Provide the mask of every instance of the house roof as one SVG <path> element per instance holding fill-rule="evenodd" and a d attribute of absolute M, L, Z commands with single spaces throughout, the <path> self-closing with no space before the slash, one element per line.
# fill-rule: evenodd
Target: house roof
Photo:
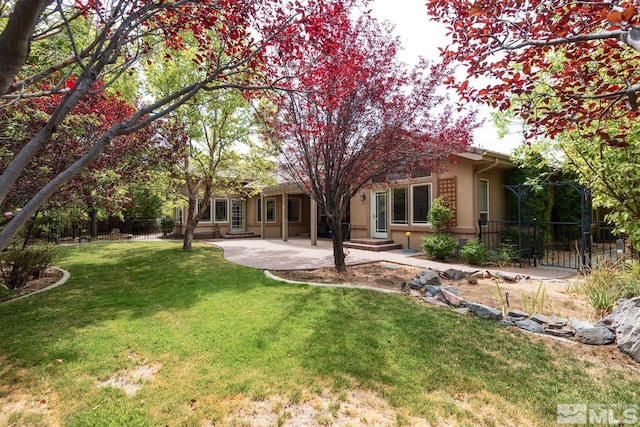
<path fill-rule="evenodd" d="M 464 152 L 455 153 L 454 156 L 470 160 L 478 164 L 479 168 L 488 167 L 502 169 L 512 169 L 517 167 L 511 160 L 509 156 L 505 154 L 488 150 L 481 148 L 472 146 L 468 146 Z M 300 189 L 284 170 L 279 167 L 275 176 L 276 180 L 276 184 L 271 186 L 263 187 L 262 192 L 264 196 L 279 194 L 283 192 L 292 193 L 302 193 Z"/>
<path fill-rule="evenodd" d="M 481 165 L 492 165 L 497 168 L 502 169 L 512 169 L 517 167 L 510 159 L 509 155 L 473 146 L 468 146 L 466 150 L 463 152 L 456 153 L 455 156 L 473 161 L 478 163 Z"/>

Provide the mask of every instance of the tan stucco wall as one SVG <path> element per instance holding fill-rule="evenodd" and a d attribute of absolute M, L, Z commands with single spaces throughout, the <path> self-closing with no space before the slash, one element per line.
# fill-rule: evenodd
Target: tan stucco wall
<path fill-rule="evenodd" d="M 504 220 L 506 215 L 506 198 L 507 190 L 502 187 L 510 172 L 509 166 L 505 166 L 504 159 L 500 160 L 500 164 L 494 164 L 490 158 L 479 156 L 475 161 L 463 156 L 456 158 L 456 163 L 448 164 L 444 172 L 431 174 L 432 176 L 400 181 L 389 184 L 370 185 L 358 192 L 364 194 L 364 201 L 358 193 L 351 201 L 349 221 L 351 225 L 351 239 L 372 238 L 372 219 L 371 204 L 373 191 L 386 191 L 390 202 L 389 189 L 393 187 L 410 187 L 417 184 L 431 183 L 431 199 L 438 197 L 438 180 L 456 177 L 457 226 L 449 230 L 455 239 L 471 239 L 476 237 L 479 217 L 478 183 L 480 179 L 487 179 L 489 183 L 489 221 Z M 407 247 L 407 231 L 411 232 L 410 245 L 412 249 L 421 250 L 421 236 L 434 232 L 429 224 L 416 224 L 409 220 L 409 224 L 392 224 L 388 217 L 388 238 Z M 301 212 L 299 222 L 288 222 L 288 237 L 300 236 L 307 236 L 311 233 L 310 200 L 306 195 L 294 192 L 286 197 L 300 199 Z M 275 199 L 276 217 L 275 222 L 265 224 L 264 238 L 282 238 L 283 205 L 283 195 L 275 192 L 264 197 Z M 245 216 L 246 231 L 258 235 L 262 235 L 262 226 L 257 220 L 257 203 L 261 196 L 257 195 L 245 200 Z M 195 233 L 200 236 L 212 237 L 214 230 L 214 222 L 200 222 Z M 218 223 L 221 234 L 230 233 L 230 223 Z M 413 209 L 410 203 L 409 212 Z M 387 217 L 391 210 L 387 209 Z"/>
<path fill-rule="evenodd" d="M 359 194 L 351 199 L 351 239 L 371 238 L 372 204 L 373 191 L 388 191 L 388 201 L 391 196 L 388 189 L 398 187 L 410 187 L 416 184 L 430 183 L 432 200 L 438 196 L 438 181 L 456 176 L 457 212 L 456 218 L 457 226 L 449 230 L 455 239 L 471 239 L 476 237 L 477 229 L 476 225 L 480 216 L 477 195 L 479 179 L 487 179 L 489 183 L 489 220 L 504 220 L 506 213 L 506 190 L 502 186 L 506 181 L 509 171 L 505 169 L 493 168 L 477 174 L 475 172 L 486 168 L 488 164 L 477 165 L 470 160 L 462 158 L 458 163 L 447 165 L 447 171 L 438 174 L 434 172 L 431 177 L 418 178 L 400 181 L 388 184 L 371 185 L 360 192 L 366 194 L 363 202 Z M 391 209 L 387 209 L 388 238 L 407 247 L 407 240 L 406 231 L 412 233 L 409 241 L 411 248 L 417 250 L 421 250 L 421 235 L 433 233 L 432 227 L 427 224 L 413 224 L 410 220 L 408 225 L 392 224 L 389 217 Z M 411 198 L 409 198 L 409 211 L 411 211 Z"/>

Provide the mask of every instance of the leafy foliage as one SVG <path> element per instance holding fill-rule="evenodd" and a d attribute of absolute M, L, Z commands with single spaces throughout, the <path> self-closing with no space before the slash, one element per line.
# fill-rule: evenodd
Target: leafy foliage
<path fill-rule="evenodd" d="M 631 2 L 523 2 L 516 0 L 489 1 L 443 0 L 429 0 L 427 4 L 431 18 L 447 25 L 452 41 L 451 45 L 441 51 L 444 59 L 467 64 L 467 75 L 451 76 L 448 84 L 457 90 L 464 102 L 474 100 L 491 104 L 501 110 L 511 109 L 529 125 L 527 136 L 544 135 L 553 137 L 567 130 L 582 126 L 584 139 L 598 137 L 610 146 L 625 146 L 630 142 L 628 137 L 638 116 L 637 93 L 639 89 L 637 63 L 640 58 L 638 40 L 638 8 Z M 612 118 L 618 123 L 616 127 L 603 127 L 599 125 L 602 118 Z M 482 77 L 488 78 L 476 86 L 473 82 Z"/>
<path fill-rule="evenodd" d="M 453 220 L 453 212 L 450 208 L 448 204 L 448 200 L 445 198 L 439 197 L 433 200 L 431 208 L 428 213 L 427 216 L 428 221 L 430 222 L 436 233 L 441 232 L 445 226 Z"/>
<path fill-rule="evenodd" d="M 264 115 L 269 127 L 268 136 L 278 151 L 280 161 L 288 176 L 326 212 L 328 225 L 333 233 L 335 265 L 340 270 L 344 270 L 344 256 L 340 225 L 345 218 L 350 198 L 371 181 L 388 181 L 393 174 L 406 176 L 417 167 L 435 167 L 453 152 L 460 150 L 471 140 L 472 131 L 477 126 L 474 113 L 462 112 L 458 114 L 437 91 L 438 86 L 453 71 L 441 64 L 422 63 L 409 72 L 397 59 L 398 41 L 380 24 L 367 15 L 355 19 L 349 10 L 338 4 L 325 6 L 332 17 L 332 25 L 316 26 L 298 34 L 296 43 L 307 48 L 304 55 L 281 44 L 280 59 L 275 65 L 273 74 L 294 74 L 299 77 L 286 82 L 289 91 L 273 93 Z"/>
<path fill-rule="evenodd" d="M 582 289 L 589 303 L 596 311 L 598 315 L 603 316 L 613 311 L 619 299 L 624 298 L 632 298 L 640 295 L 640 268 L 638 262 L 633 262 L 630 267 L 625 261 L 605 261 L 599 263 L 596 267 L 591 269 L 584 279 Z"/>
<path fill-rule="evenodd" d="M 433 235 L 426 235 L 422 236 L 422 244 L 424 252 L 429 256 L 438 260 L 444 260 L 452 254 L 456 246 L 456 241 L 448 234 L 437 234 Z"/>
<path fill-rule="evenodd" d="M 640 41 L 638 6 L 636 2 L 522 2 L 514 0 L 468 2 L 464 0 L 430 0 L 427 4 L 432 19 L 448 24 L 453 43 L 441 52 L 445 60 L 467 63 L 467 75 L 448 79 L 448 84 L 457 90 L 464 102 L 474 100 L 491 104 L 511 117 L 525 121 L 529 140 L 542 136 L 558 141 L 570 165 L 580 175 L 580 182 L 593 190 L 594 206 L 613 210 L 608 219 L 616 224 L 618 233 L 626 233 L 635 245 L 640 244 L 640 209 L 636 202 L 638 185 L 636 161 L 638 154 L 638 108 Z M 491 83 L 482 87 L 474 85 L 474 78 L 488 78 Z"/>
<path fill-rule="evenodd" d="M 40 244 L 23 248 L 25 247 L 18 247 L 5 252 L 0 253 L 0 274 L 4 283 L 8 289 L 18 289 L 25 286 L 30 279 L 40 277 L 44 272 L 52 263 L 55 257 L 56 249 L 54 245 L 48 244 Z"/>
<path fill-rule="evenodd" d="M 19 140 L 26 142 L 7 163 L 0 176 L 0 206 L 4 204 L 9 193 L 19 187 L 17 182 L 33 161 L 55 141 L 56 133 L 65 124 L 73 128 L 72 112 L 84 102 L 84 109 L 92 111 L 95 117 L 91 123 L 98 125 L 103 121 L 101 108 L 93 108 L 88 99 L 117 87 L 132 91 L 141 80 L 135 74 L 151 67 L 158 54 L 169 59 L 177 52 L 192 51 L 190 61 L 197 64 L 197 72 L 184 74 L 179 86 L 158 94 L 143 93 L 127 94 L 128 101 L 144 96 L 145 102 L 137 103 L 109 126 L 87 135 L 87 145 L 77 152 L 78 158 L 44 185 L 36 186 L 37 191 L 0 231 L 0 250 L 7 246 L 20 228 L 54 193 L 97 159 L 106 148 L 117 143 L 118 138 L 132 134 L 152 123 L 159 123 L 181 106 L 193 101 L 200 93 L 229 89 L 256 91 L 277 88 L 289 75 L 271 73 L 265 65 L 279 60 L 282 54 L 301 56 L 306 48 L 305 43 L 297 43 L 299 34 L 309 34 L 334 25 L 334 17 L 330 12 L 336 5 L 348 9 L 356 2 L 351 0 L 313 0 L 305 2 L 205 1 L 188 0 L 153 2 L 126 0 L 119 2 L 52 2 L 45 0 L 15 0 L 0 34 L 0 107 L 7 107 L 21 98 L 51 100 L 52 111 L 38 116 L 33 126 L 25 127 Z M 153 132 L 153 137 L 161 138 L 162 134 Z"/>
<path fill-rule="evenodd" d="M 460 249 L 460 257 L 466 262 L 470 264 L 478 265 L 482 265 L 487 259 L 488 254 L 482 242 L 476 239 L 468 240 L 465 245 Z"/>

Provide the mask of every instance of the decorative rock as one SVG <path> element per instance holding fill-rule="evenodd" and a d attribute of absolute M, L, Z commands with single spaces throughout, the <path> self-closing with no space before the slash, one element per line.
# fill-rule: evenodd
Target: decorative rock
<path fill-rule="evenodd" d="M 548 324 L 552 323 L 551 319 L 547 316 L 540 314 L 534 314 L 530 319 L 542 325 Z"/>
<path fill-rule="evenodd" d="M 471 278 L 481 279 L 484 278 L 485 274 L 485 273 L 481 271 L 477 271 L 471 274 Z"/>
<path fill-rule="evenodd" d="M 554 315 L 550 316 L 552 323 L 557 324 L 562 324 L 560 325 L 566 326 L 569 322 L 569 320 L 563 317 L 562 317 Z"/>
<path fill-rule="evenodd" d="M 528 319 L 524 320 L 520 320 L 515 322 L 515 325 L 520 328 L 527 331 L 531 332 L 540 333 L 545 333 L 545 329 L 541 326 L 541 324 L 536 321 L 532 319 Z"/>
<path fill-rule="evenodd" d="M 515 309 L 507 311 L 507 316 L 509 317 L 519 319 L 524 319 L 529 317 L 529 314 L 523 311 Z"/>
<path fill-rule="evenodd" d="M 467 274 L 460 270 L 454 269 L 448 269 L 444 271 L 443 270 L 442 274 L 446 279 L 453 280 L 460 280 L 464 279 L 467 275 Z"/>
<path fill-rule="evenodd" d="M 418 278 L 415 278 L 411 280 L 408 285 L 410 289 L 416 290 L 420 290 L 423 289 L 423 286 Z"/>
<path fill-rule="evenodd" d="M 613 322 L 615 329 L 618 346 L 620 350 L 633 358 L 636 362 L 640 362 L 640 297 L 636 297 L 628 300 L 622 300 L 614 311 L 609 317 Z"/>
<path fill-rule="evenodd" d="M 418 279 L 419 283 L 423 286 L 430 285 L 435 286 L 439 286 L 442 284 L 442 280 L 439 275 L 429 270 L 425 270 L 425 271 L 421 273 Z"/>
<path fill-rule="evenodd" d="M 466 306 L 477 316 L 481 318 L 495 320 L 502 320 L 503 316 L 501 311 L 492 308 L 483 304 L 476 303 L 472 302 L 466 302 Z"/>
<path fill-rule="evenodd" d="M 422 294 L 419 290 L 411 289 L 409 290 L 409 294 L 411 297 L 415 297 L 417 298 L 422 296 Z"/>
<path fill-rule="evenodd" d="M 591 328 L 576 328 L 575 336 L 577 340 L 583 343 L 591 345 L 606 345 L 615 342 L 615 335 L 608 327 L 604 326 L 596 326 Z"/>
<path fill-rule="evenodd" d="M 446 286 L 441 288 L 442 289 L 444 289 L 458 296 L 461 296 L 462 292 L 462 290 L 454 286 Z"/>
<path fill-rule="evenodd" d="M 558 330 L 562 329 L 566 326 L 564 324 L 560 323 L 552 323 L 554 322 L 544 325 L 545 329 Z"/>
<path fill-rule="evenodd" d="M 566 329 L 552 329 L 548 328 L 546 329 L 545 330 L 546 334 L 558 337 L 565 338 L 571 338 L 574 336 L 574 332 L 572 330 Z"/>
<path fill-rule="evenodd" d="M 470 311 L 469 308 L 463 307 L 459 308 L 454 308 L 452 311 L 459 314 L 463 315 L 467 315 Z"/>
<path fill-rule="evenodd" d="M 455 288 L 449 287 L 442 287 L 441 289 L 440 287 L 440 292 L 446 301 L 453 306 L 456 307 L 460 306 L 464 301 L 464 299 L 463 299 L 457 295 L 454 291 Z"/>
<path fill-rule="evenodd" d="M 432 297 L 426 296 L 428 297 L 424 297 L 423 300 L 424 302 L 438 306 L 449 307 L 449 305 L 445 303 L 434 297 Z"/>
<path fill-rule="evenodd" d="M 425 288 L 426 286 L 427 293 L 431 294 L 433 296 L 439 294 L 440 290 L 440 286 L 426 285 Z"/>
<path fill-rule="evenodd" d="M 572 318 L 569 318 L 569 322 L 571 325 L 575 330 L 582 329 L 587 329 L 592 328 L 595 326 L 588 322 L 584 321 L 583 321 L 574 317 L 570 317 Z"/>

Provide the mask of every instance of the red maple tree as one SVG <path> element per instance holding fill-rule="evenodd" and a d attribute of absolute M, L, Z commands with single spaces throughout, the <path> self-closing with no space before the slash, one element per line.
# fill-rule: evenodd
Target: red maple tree
<path fill-rule="evenodd" d="M 451 77 L 446 82 L 457 90 L 463 101 L 474 100 L 490 104 L 501 110 L 511 109 L 530 126 L 526 136 L 531 138 L 542 134 L 552 137 L 567 129 L 580 129 L 584 138 L 598 137 L 615 146 L 624 146 L 638 114 L 637 93 L 640 89 L 640 73 L 637 67 L 640 45 L 640 33 L 637 2 L 561 1 L 475 0 L 429 0 L 426 5 L 433 20 L 445 23 L 453 43 L 440 51 L 444 60 L 465 64 L 468 73 L 458 79 Z M 599 121 L 604 118 L 617 120 L 619 124 L 615 129 L 602 127 Z M 489 77 L 489 83 L 475 83 L 478 77 Z"/>
<path fill-rule="evenodd" d="M 329 229 L 333 232 L 333 248 L 335 265 L 339 272 L 345 270 L 341 224 L 345 217 L 350 200 L 360 188 L 374 178 L 388 179 L 392 173 L 408 173 L 416 167 L 434 166 L 453 152 L 462 149 L 469 141 L 476 125 L 473 113 L 455 114 L 435 91 L 449 71 L 445 66 L 422 63 L 410 72 L 397 59 L 398 40 L 366 14 L 355 21 L 347 9 L 339 5 L 325 5 L 325 14 L 332 16 L 329 26 L 326 20 L 310 26 L 305 31 L 286 41 L 305 48 L 303 53 L 289 45 L 278 45 L 278 73 L 298 76 L 286 83 L 287 91 L 274 94 L 271 99 L 275 107 L 269 117 L 270 140 L 276 144 L 280 153 L 280 161 L 288 176 L 326 212 Z"/>
<path fill-rule="evenodd" d="M 99 209 L 106 214 L 116 214 L 131 203 L 131 195 L 122 191 L 124 186 L 144 181 L 153 170 L 171 164 L 173 156 L 180 148 L 181 141 L 176 138 L 169 141 L 158 138 L 157 126 L 149 126 L 134 133 L 113 139 L 87 168 L 81 170 L 48 199 L 46 207 L 61 206 L 73 207 L 89 213 Z M 70 112 L 66 120 L 58 127 L 48 143 L 37 156 L 33 158 L 7 195 L 4 205 L 11 212 L 24 205 L 37 194 L 40 189 L 80 158 L 92 145 L 95 137 L 135 112 L 135 104 L 120 97 L 116 92 L 102 90 L 105 83 L 98 81 L 89 95 L 78 103 Z M 0 160 L 0 170 L 4 170 L 9 162 L 28 142 L 31 130 L 42 127 L 62 99 L 59 93 L 52 96 L 20 99 L 13 103 L 10 110 L 4 110 L 0 117 L 0 133 L 8 143 L 3 145 Z M 39 84 L 41 91 L 49 90 L 46 84 Z"/>

